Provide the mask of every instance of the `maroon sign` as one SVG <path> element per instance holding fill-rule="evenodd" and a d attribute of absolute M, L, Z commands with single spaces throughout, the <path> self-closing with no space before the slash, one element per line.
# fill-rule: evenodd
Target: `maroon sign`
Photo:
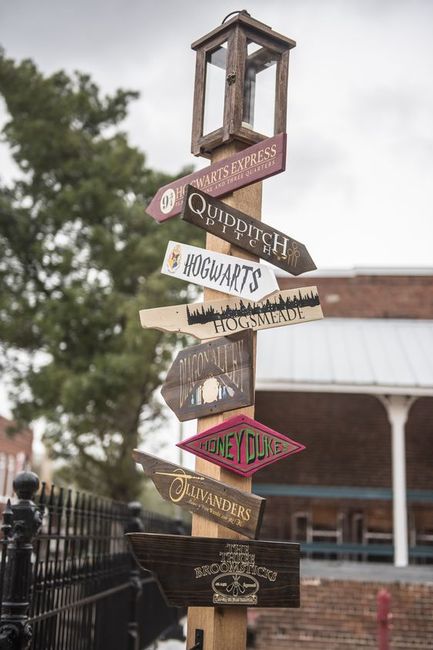
<path fill-rule="evenodd" d="M 145 211 L 156 220 L 160 222 L 175 216 L 181 212 L 184 195 L 188 184 L 205 191 L 212 196 L 223 196 L 236 190 L 284 171 L 286 156 L 286 134 L 282 133 L 245 149 L 240 152 L 160 188 Z"/>
<path fill-rule="evenodd" d="M 194 436 L 178 444 L 178 446 L 189 451 L 202 458 L 243 476 L 250 476 L 258 470 L 276 461 L 305 449 L 303 445 L 281 434 L 245 415 L 240 415 L 229 419 Z"/>

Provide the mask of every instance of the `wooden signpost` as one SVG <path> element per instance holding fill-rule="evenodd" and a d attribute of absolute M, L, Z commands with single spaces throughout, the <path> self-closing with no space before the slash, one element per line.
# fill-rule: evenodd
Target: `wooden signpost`
<path fill-rule="evenodd" d="M 299 544 L 286 542 L 250 541 L 236 541 L 228 539 L 145 533 L 129 533 L 127 537 L 137 561 L 141 567 L 154 573 L 169 606 L 181 607 L 188 606 L 213 607 L 241 606 L 256 607 L 299 607 Z"/>
<path fill-rule="evenodd" d="M 142 327 L 159 329 L 164 331 L 179 332 L 192 335 L 200 339 L 208 339 L 249 329 L 253 331 L 315 320 L 323 318 L 320 302 L 316 286 L 280 291 L 260 302 L 255 302 L 234 298 L 229 298 L 201 303 L 172 306 L 145 310 L 140 310 L 140 318 Z"/>
<path fill-rule="evenodd" d="M 314 263 L 304 244 L 292 238 L 256 219 L 220 201 L 214 199 L 204 192 L 190 185 L 186 191 L 181 218 L 230 243 L 251 253 L 296 276 L 316 268 Z"/>
<path fill-rule="evenodd" d="M 273 137 L 266 139 L 205 168 L 162 187 L 158 191 L 146 209 L 147 213 L 156 220 L 160 222 L 180 214 L 186 186 L 191 185 L 204 190 L 212 196 L 223 196 L 234 191 L 284 171 L 286 158 L 286 133 L 281 133 Z"/>
<path fill-rule="evenodd" d="M 223 337 L 198 345 L 189 347 L 179 352 L 166 377 L 161 393 L 167 404 L 181 421 L 183 421 L 231 410 L 254 404 L 253 339 L 252 332 L 248 330 L 228 337 Z"/>
<path fill-rule="evenodd" d="M 162 268 L 162 273 L 202 286 L 250 300 L 261 300 L 266 296 L 278 290 L 278 285 L 274 272 L 269 266 L 223 254 L 210 251 L 173 241 L 169 241 Z"/>
<path fill-rule="evenodd" d="M 176 445 L 181 448 L 243 476 L 250 476 L 258 470 L 276 461 L 306 449 L 304 445 L 288 437 L 281 434 L 245 415 L 238 415 L 185 440 Z"/>
<path fill-rule="evenodd" d="M 210 520 L 253 539 L 257 537 L 259 532 L 265 504 L 265 499 L 255 495 L 239 490 L 207 476 L 181 467 L 135 449 L 132 456 L 136 462 L 141 464 L 146 475 L 150 477 L 162 497 L 166 500 L 189 511 L 203 516 Z"/>

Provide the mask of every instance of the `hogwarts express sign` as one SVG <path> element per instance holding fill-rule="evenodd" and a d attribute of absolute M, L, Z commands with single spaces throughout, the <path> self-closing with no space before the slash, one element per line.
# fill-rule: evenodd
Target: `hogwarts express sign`
<path fill-rule="evenodd" d="M 169 606 L 181 607 L 188 606 L 212 607 L 217 606 L 299 607 L 300 593 L 300 577 L 299 573 L 300 555 L 299 543 L 260 541 L 237 541 L 226 539 L 145 533 L 130 533 L 126 536 L 131 545 L 134 556 L 140 567 L 154 573 Z"/>
<path fill-rule="evenodd" d="M 203 190 L 213 196 L 223 196 L 241 188 L 281 172 L 285 170 L 286 150 L 286 134 L 281 133 L 252 146 L 194 173 L 173 182 L 160 188 L 146 209 L 147 213 L 156 220 L 160 222 L 175 216 L 181 212 L 182 204 L 186 188 L 188 184 Z"/>

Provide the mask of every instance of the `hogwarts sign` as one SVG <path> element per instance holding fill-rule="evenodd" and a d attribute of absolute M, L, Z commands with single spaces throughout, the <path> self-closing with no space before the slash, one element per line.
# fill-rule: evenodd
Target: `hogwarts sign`
<path fill-rule="evenodd" d="M 256 538 L 259 532 L 265 504 L 264 499 L 248 492 L 244 492 L 202 474 L 181 467 L 135 449 L 132 454 L 135 461 L 141 464 L 146 475 L 150 477 L 158 491 L 165 500 L 251 538 Z"/>
<path fill-rule="evenodd" d="M 247 331 L 209 341 L 203 344 L 189 347 L 179 352 L 166 377 L 161 393 L 167 404 L 181 421 L 202 417 L 254 404 L 253 341 L 252 331 Z"/>
<path fill-rule="evenodd" d="M 252 541 L 236 541 L 225 539 L 144 533 L 128 533 L 127 537 L 136 560 L 141 567 L 154 573 L 169 606 L 181 607 L 196 606 L 299 607 L 299 559 L 300 555 L 299 544 L 286 542 Z"/>
<path fill-rule="evenodd" d="M 260 302 L 247 301 L 242 299 L 232 298 L 188 305 L 181 305 L 150 309 L 139 311 L 142 328 L 156 328 L 164 331 L 181 332 L 192 335 L 199 339 L 209 339 L 249 329 L 258 330 L 321 319 L 323 315 L 316 286 L 312 286 L 278 292 Z"/>
<path fill-rule="evenodd" d="M 266 296 L 278 290 L 278 284 L 274 272 L 270 267 L 254 262 L 173 241 L 169 241 L 162 268 L 161 273 L 225 293 L 252 300 L 260 300 Z"/>
<path fill-rule="evenodd" d="M 146 209 L 147 213 L 156 220 L 160 222 L 180 214 L 186 186 L 190 184 L 205 191 L 212 196 L 221 196 L 284 171 L 286 156 L 286 134 L 282 133 L 266 139 L 220 161 L 160 188 Z"/>
<path fill-rule="evenodd" d="M 304 244 L 226 204 L 211 197 L 208 194 L 188 185 L 181 217 L 186 221 L 192 223 L 230 243 L 251 253 L 296 276 L 317 268 Z"/>
<path fill-rule="evenodd" d="M 276 461 L 305 449 L 304 445 L 281 434 L 245 415 L 237 415 L 176 445 L 198 456 L 243 476 L 250 476 L 258 470 Z"/>

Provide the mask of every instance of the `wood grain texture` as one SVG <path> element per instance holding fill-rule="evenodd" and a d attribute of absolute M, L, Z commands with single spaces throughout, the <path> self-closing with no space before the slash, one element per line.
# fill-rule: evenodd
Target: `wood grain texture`
<path fill-rule="evenodd" d="M 209 339 L 250 329 L 254 331 L 316 320 L 323 318 L 317 287 L 311 286 L 277 292 L 261 301 L 255 302 L 230 296 L 222 300 L 212 300 L 208 302 L 173 306 L 143 310 L 139 311 L 142 328 L 154 328 L 171 332 L 180 332 L 194 336 L 200 339 Z"/>
<path fill-rule="evenodd" d="M 199 345 L 189 347 L 179 352 L 167 374 L 161 393 L 167 404 L 181 421 L 192 419 L 231 410 L 254 404 L 253 339 L 253 332 L 247 331 L 230 336 L 218 338 Z"/>
<path fill-rule="evenodd" d="M 146 533 L 129 533 L 127 537 L 136 560 L 141 567 L 154 573 L 169 606 L 233 607 L 299 607 L 299 573 L 300 555 L 299 544 L 286 542 L 244 541 Z"/>
<path fill-rule="evenodd" d="M 259 532 L 266 500 L 250 493 L 238 490 L 228 485 L 191 470 L 187 470 L 179 466 L 138 450 L 133 450 L 133 459 L 142 466 L 145 473 L 153 482 L 159 493 L 165 500 L 193 513 L 197 513 L 210 520 L 253 539 L 257 538 Z"/>
<path fill-rule="evenodd" d="M 262 222 L 234 208 L 228 208 L 226 204 L 189 185 L 186 191 L 181 217 L 182 219 L 199 227 L 246 251 L 251 253 L 296 276 L 315 269 L 316 267 L 305 245 Z"/>

